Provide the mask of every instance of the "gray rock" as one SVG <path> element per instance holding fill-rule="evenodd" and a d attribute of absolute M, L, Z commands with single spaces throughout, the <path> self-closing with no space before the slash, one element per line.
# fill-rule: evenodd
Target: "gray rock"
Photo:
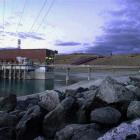
<path fill-rule="evenodd" d="M 0 140 L 15 140 L 16 138 L 15 133 L 13 128 L 7 127 L 2 127 L 4 128 L 0 128 Z"/>
<path fill-rule="evenodd" d="M 89 90 L 88 88 L 79 87 L 76 89 L 66 89 L 65 93 L 65 97 L 67 97 L 71 96 L 72 97 L 76 97 L 78 93 L 79 94 L 80 94 Z"/>
<path fill-rule="evenodd" d="M 139 88 L 134 86 L 134 85 L 127 85 L 126 88 L 133 92 L 137 92 L 135 91 Z"/>
<path fill-rule="evenodd" d="M 91 114 L 91 122 L 96 122 L 101 124 L 110 125 L 117 124 L 119 121 L 121 117 L 121 113 L 117 110 L 111 107 L 102 107 L 104 108 L 99 108 L 92 111 Z"/>
<path fill-rule="evenodd" d="M 117 76 L 119 77 L 114 77 L 114 79 L 118 81 L 118 82 L 124 84 L 122 85 L 127 85 L 130 81 L 130 80 L 129 76 Z"/>
<path fill-rule="evenodd" d="M 98 87 L 94 85 L 93 85 L 89 87 L 89 90 L 97 90 Z"/>
<path fill-rule="evenodd" d="M 81 81 L 72 85 L 63 87 L 64 88 L 60 88 L 58 89 L 60 92 L 64 92 L 69 89 L 72 90 L 76 90 L 81 87 L 83 88 L 87 88 L 86 89 L 94 85 L 94 86 L 98 86 L 97 87 L 102 83 L 103 79 L 99 78 L 101 79 L 96 79 L 88 81 Z"/>
<path fill-rule="evenodd" d="M 18 122 L 18 119 L 16 115 L 12 115 L 8 113 L 4 112 L 0 112 L 0 127 L 15 127 Z"/>
<path fill-rule="evenodd" d="M 140 101 L 132 101 L 128 107 L 127 113 L 127 117 L 130 119 L 134 119 L 140 117 Z"/>
<path fill-rule="evenodd" d="M 65 128 L 56 133 L 56 135 L 55 140 L 95 140 L 99 137 L 100 137 L 102 133 L 99 126 L 96 124 L 82 124 L 84 125 L 76 124 L 72 124 L 65 127 Z"/>
<path fill-rule="evenodd" d="M 138 76 L 131 76 L 129 77 L 131 82 L 133 81 L 134 82 L 140 83 L 140 77 Z"/>
<path fill-rule="evenodd" d="M 33 139 L 35 140 L 46 140 L 43 136 L 39 136 L 35 138 Z"/>
<path fill-rule="evenodd" d="M 129 137 L 133 135 L 133 139 L 135 139 L 139 140 L 140 138 L 140 119 L 138 119 L 129 123 L 123 123 L 118 126 L 107 132 L 101 137 L 96 140 L 125 140 L 129 138 Z"/>
<path fill-rule="evenodd" d="M 16 110 L 20 110 L 25 111 L 29 108 L 33 106 L 38 105 L 39 100 L 40 101 L 38 96 L 32 97 L 28 96 L 30 97 L 27 96 L 25 99 L 21 100 L 21 99 L 17 101 L 17 103 Z"/>
<path fill-rule="evenodd" d="M 46 138 L 48 139 L 52 139 L 55 135 L 56 131 L 60 130 L 61 129 L 66 125 L 65 123 L 67 122 L 68 124 L 69 120 L 70 118 L 71 120 L 72 116 L 74 116 L 72 112 L 73 112 L 73 105 L 75 101 L 75 99 L 71 97 L 68 97 L 66 98 L 52 111 L 48 113 L 45 117 L 43 121 L 43 132 Z"/>
<path fill-rule="evenodd" d="M 139 87 L 132 85 L 127 85 L 126 88 L 127 88 L 134 93 L 137 99 L 140 100 L 140 87 Z"/>
<path fill-rule="evenodd" d="M 110 77 L 108 77 L 104 79 L 102 83 L 99 87 L 99 88 L 97 96 L 98 98 L 106 102 L 107 103 L 115 103 L 123 101 L 129 101 L 134 99 L 135 98 L 134 94 L 123 85 L 119 83 L 115 80 Z"/>
<path fill-rule="evenodd" d="M 75 97 L 77 93 L 75 92 L 78 90 L 74 89 L 67 89 L 65 92 L 65 97 L 69 97 L 70 96 Z"/>
<path fill-rule="evenodd" d="M 88 119 L 90 115 L 91 110 L 95 107 L 96 107 L 95 104 L 98 105 L 98 102 L 97 104 L 95 100 L 96 94 L 96 90 L 91 90 L 87 91 L 83 93 L 80 93 L 83 95 L 80 97 L 81 96 L 77 97 L 77 104 L 78 104 L 80 109 L 79 110 L 77 113 L 78 118 L 78 122 L 81 123 L 87 123 L 88 121 Z"/>
<path fill-rule="evenodd" d="M 40 106 L 48 111 L 52 111 L 60 102 L 58 93 L 55 91 L 47 91 L 46 94 L 43 94 L 39 96 L 40 100 L 39 104 Z"/>
<path fill-rule="evenodd" d="M 21 119 L 17 126 L 16 125 L 16 129 L 17 139 L 21 140 L 32 139 L 38 136 L 41 130 L 41 126 L 43 117 L 43 115 L 39 106 L 36 105 L 36 106 L 30 108 Z"/>
<path fill-rule="evenodd" d="M 131 76 L 129 77 L 130 79 L 130 83 L 135 86 L 140 88 L 140 77 L 138 76 Z"/>
<path fill-rule="evenodd" d="M 80 100 L 82 99 L 87 100 L 95 97 L 96 93 L 96 90 L 91 90 L 83 89 L 83 92 L 80 91 L 81 92 L 77 92 L 80 90 L 79 89 L 75 90 L 71 90 L 70 89 L 66 90 L 66 94 L 65 92 L 67 98 L 68 97 L 70 96 L 73 97 L 77 99 L 81 99 Z"/>
<path fill-rule="evenodd" d="M 59 98 L 60 102 L 64 99 L 65 99 L 65 92 L 62 92 L 58 90 L 53 90 L 58 93 Z"/>
<path fill-rule="evenodd" d="M 77 93 L 75 97 L 78 98 L 84 98 L 85 100 L 89 100 L 89 99 L 93 100 L 95 98 L 96 94 L 96 90 L 89 90 L 81 93 Z"/>
<path fill-rule="evenodd" d="M 17 102 L 16 95 L 12 94 L 8 95 L 7 97 L 1 98 L 0 103 L 0 111 L 5 111 L 9 112 L 14 110 L 16 106 Z"/>

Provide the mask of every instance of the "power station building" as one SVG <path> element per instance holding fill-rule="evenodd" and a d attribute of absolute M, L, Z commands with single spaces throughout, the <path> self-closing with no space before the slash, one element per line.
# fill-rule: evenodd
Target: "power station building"
<path fill-rule="evenodd" d="M 20 60 L 29 60 L 34 63 L 38 63 L 43 64 L 41 63 L 48 64 L 52 64 L 54 61 L 54 57 L 57 52 L 58 51 L 54 51 L 47 49 L 23 49 L 17 48 L 19 49 L 8 49 L 0 50 L 0 62 L 11 62 L 18 63 L 18 59 L 20 58 L 24 58 Z"/>

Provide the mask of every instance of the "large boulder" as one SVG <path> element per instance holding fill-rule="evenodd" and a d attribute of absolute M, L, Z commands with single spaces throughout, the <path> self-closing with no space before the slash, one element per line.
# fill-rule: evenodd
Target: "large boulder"
<path fill-rule="evenodd" d="M 0 127 L 15 127 L 18 122 L 18 119 L 16 115 L 14 115 L 4 112 L 0 112 Z"/>
<path fill-rule="evenodd" d="M 16 106 L 17 102 L 16 95 L 15 94 L 11 94 L 6 97 L 2 98 L 1 97 L 0 104 L 0 111 L 5 111 L 9 112 L 14 110 Z"/>
<path fill-rule="evenodd" d="M 133 121 L 129 123 L 123 123 L 109 131 L 105 133 L 102 137 L 98 138 L 98 140 L 125 140 L 129 139 L 130 140 L 130 138 L 134 140 L 135 138 L 135 140 L 139 140 L 140 138 L 140 119 Z"/>
<path fill-rule="evenodd" d="M 130 81 L 130 82 L 135 83 L 140 83 L 140 76 L 131 76 L 129 77 Z"/>
<path fill-rule="evenodd" d="M 127 117 L 130 119 L 134 119 L 140 117 L 140 101 L 132 101 L 129 106 L 127 112 Z"/>
<path fill-rule="evenodd" d="M 68 89 L 65 91 L 65 95 L 66 97 L 70 96 L 78 98 L 79 94 L 80 96 L 84 95 L 84 93 L 90 89 L 86 88 L 79 87 L 78 89 Z"/>
<path fill-rule="evenodd" d="M 81 93 L 77 93 L 75 96 L 75 97 L 77 100 L 77 104 L 78 104 L 80 108 L 88 102 L 92 101 L 91 102 L 94 100 L 94 99 L 96 95 L 96 90 L 89 90 Z"/>
<path fill-rule="evenodd" d="M 43 136 L 39 136 L 35 138 L 33 139 L 35 140 L 46 140 Z"/>
<path fill-rule="evenodd" d="M 97 98 L 96 97 L 96 92 L 92 92 L 95 94 L 92 94 L 88 97 L 91 97 L 83 101 L 79 110 L 77 113 L 78 115 L 78 123 L 90 123 L 90 115 L 91 111 L 97 108 L 103 107 L 107 106 L 107 104 L 101 100 Z"/>
<path fill-rule="evenodd" d="M 42 121 L 43 117 L 43 113 L 42 113 L 40 108 L 37 104 L 36 106 L 29 108 L 27 112 L 25 114 L 21 119 L 16 127 L 16 129 L 17 139 L 22 140 L 31 139 L 31 140 L 36 137 L 40 134 Z"/>
<path fill-rule="evenodd" d="M 52 111 L 48 113 L 45 117 L 43 121 L 43 132 L 46 138 L 48 139 L 52 139 L 55 135 L 56 131 L 57 131 L 63 128 L 66 124 L 66 122 L 69 123 L 69 121 L 73 118 L 74 114 L 73 112 L 74 108 L 73 107 L 75 106 L 73 106 L 75 102 L 75 99 L 72 97 L 68 97 L 66 98 Z"/>
<path fill-rule="evenodd" d="M 130 77 L 130 82 L 129 83 L 135 86 L 140 88 L 140 76 L 136 75 L 138 76 L 130 76 L 129 79 Z"/>
<path fill-rule="evenodd" d="M 39 105 L 43 108 L 48 111 L 52 111 L 60 102 L 58 92 L 54 91 L 47 91 L 46 93 L 39 96 L 40 100 Z"/>
<path fill-rule="evenodd" d="M 2 127 L 4 128 L 0 128 L 0 140 L 15 140 L 16 138 L 14 129 L 9 127 Z"/>
<path fill-rule="evenodd" d="M 110 77 L 106 77 L 103 81 L 101 85 L 100 84 L 97 96 L 98 98 L 109 104 L 111 103 L 115 103 L 123 101 L 129 101 L 134 99 L 135 97 L 133 93 L 134 92 L 132 92 L 126 88 L 123 84 L 119 83 L 115 80 Z"/>
<path fill-rule="evenodd" d="M 39 101 L 40 101 L 38 96 L 33 97 L 35 96 L 31 97 L 29 96 L 28 98 L 28 96 L 24 99 L 25 98 L 21 99 L 23 98 L 17 100 L 17 104 L 16 109 L 19 110 L 26 111 L 27 109 L 36 105 L 38 105 Z"/>
<path fill-rule="evenodd" d="M 121 113 L 117 110 L 111 107 L 102 107 L 104 108 L 99 108 L 92 111 L 91 114 L 91 122 L 95 122 L 106 125 L 110 125 L 117 124 L 119 121 L 121 117 Z"/>
<path fill-rule="evenodd" d="M 132 85 L 127 85 L 126 88 L 127 88 L 135 94 L 137 100 L 140 100 L 140 87 L 139 87 Z"/>
<path fill-rule="evenodd" d="M 96 124 L 82 124 L 84 125 L 78 124 L 72 124 L 65 127 L 65 128 L 57 132 L 56 135 L 55 139 L 58 140 L 95 140 L 99 137 L 100 137 L 102 133 L 99 126 Z"/>

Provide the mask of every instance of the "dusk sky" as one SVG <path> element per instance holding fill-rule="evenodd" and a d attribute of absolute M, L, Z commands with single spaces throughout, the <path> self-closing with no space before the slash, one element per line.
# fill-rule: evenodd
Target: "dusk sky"
<path fill-rule="evenodd" d="M 112 53 L 116 54 L 125 53 L 135 53 L 140 52 L 140 16 L 139 12 L 140 6 L 140 0 L 0 0 L 0 48 L 17 47 L 17 39 L 20 38 L 22 42 L 21 44 L 21 48 L 44 48 L 56 50 L 60 53 L 70 53 L 74 52 L 91 53 L 107 54 Z"/>

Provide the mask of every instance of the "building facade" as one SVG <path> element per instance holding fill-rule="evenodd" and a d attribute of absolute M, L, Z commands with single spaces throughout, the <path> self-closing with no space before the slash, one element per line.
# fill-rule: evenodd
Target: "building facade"
<path fill-rule="evenodd" d="M 18 59 L 16 58 L 24 58 L 29 60 L 33 62 L 34 63 L 39 63 L 52 64 L 54 61 L 54 57 L 57 52 L 58 51 L 54 51 L 46 49 L 6 49 L 4 50 L 0 50 L 0 62 L 14 62 L 18 63 Z"/>

